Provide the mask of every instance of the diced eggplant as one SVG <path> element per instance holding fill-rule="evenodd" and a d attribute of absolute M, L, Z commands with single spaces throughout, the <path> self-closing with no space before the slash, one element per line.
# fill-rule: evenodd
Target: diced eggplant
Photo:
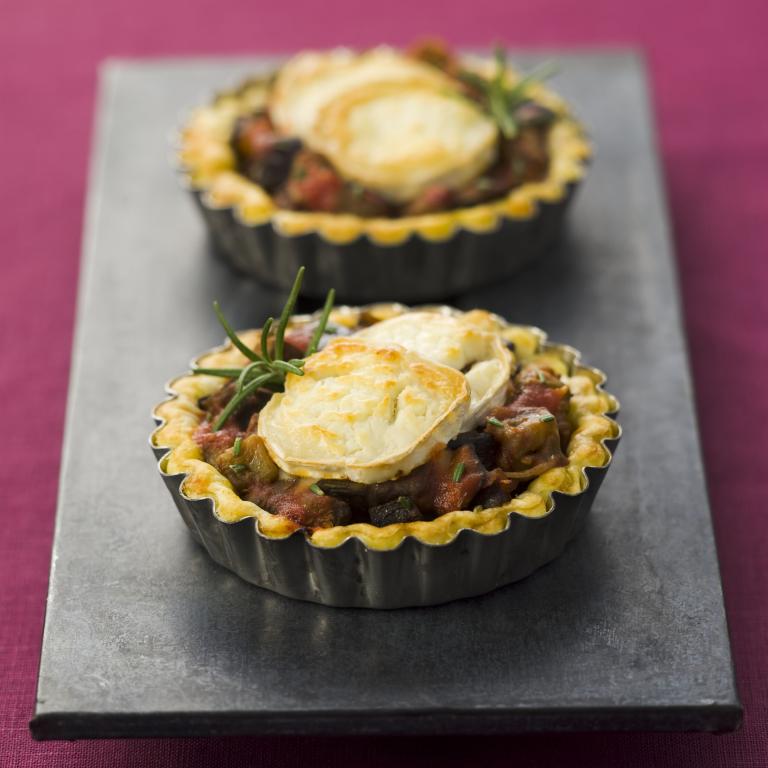
<path fill-rule="evenodd" d="M 369 486 L 351 481 L 338 479 L 327 479 L 325 480 L 320 480 L 317 484 L 324 493 L 335 496 L 344 497 L 352 497 L 365 496 Z"/>
<path fill-rule="evenodd" d="M 518 407 L 515 414 L 503 414 L 504 409 L 510 407 L 504 406 L 493 410 L 495 421 L 489 423 L 487 427 L 489 432 L 499 444 L 498 465 L 510 477 L 518 479 L 527 479 L 540 475 L 549 468 L 567 465 L 567 459 L 562 452 L 557 420 L 545 407 Z M 498 418 L 503 415 L 503 421 Z"/>
<path fill-rule="evenodd" d="M 231 483 L 238 492 L 244 492 L 251 486 L 257 483 L 262 484 L 271 484 L 277 480 L 279 472 L 278 467 L 271 458 L 261 438 L 254 434 L 249 434 L 241 438 L 237 449 L 233 446 L 218 454 L 212 462 L 216 467 Z"/>
<path fill-rule="evenodd" d="M 533 126 L 537 127 L 549 125 L 555 118 L 554 112 L 546 107 L 533 101 L 528 101 L 523 103 L 515 109 L 514 117 L 517 122 L 525 126 Z"/>
<path fill-rule="evenodd" d="M 294 157 L 303 144 L 299 139 L 291 138 L 277 141 L 261 160 L 255 173 L 255 180 L 270 193 L 283 184 L 290 174 Z"/>
<path fill-rule="evenodd" d="M 512 498 L 512 494 L 509 490 L 502 488 L 497 485 L 493 485 L 478 493 L 472 502 L 476 507 L 479 506 L 485 509 L 493 508 L 502 506 L 508 503 Z"/>
<path fill-rule="evenodd" d="M 490 469 L 495 465 L 498 448 L 497 443 L 491 435 L 483 431 L 475 430 L 466 432 L 460 434 L 449 442 L 447 447 L 453 451 L 464 445 L 469 445 L 473 447 L 478 457 L 486 469 Z"/>
<path fill-rule="evenodd" d="M 419 509 L 408 496 L 401 496 L 394 500 L 369 508 L 369 516 L 372 524 L 379 527 L 382 527 L 396 523 L 401 523 L 417 521 L 423 519 Z"/>

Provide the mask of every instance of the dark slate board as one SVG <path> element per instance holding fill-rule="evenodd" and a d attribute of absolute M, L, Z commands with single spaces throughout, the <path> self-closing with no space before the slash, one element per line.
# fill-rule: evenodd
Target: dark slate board
<path fill-rule="evenodd" d="M 549 330 L 553 339 L 570 342 L 609 373 L 610 389 L 621 397 L 625 437 L 585 529 L 561 558 L 524 581 L 483 597 L 435 608 L 383 612 L 333 609 L 291 601 L 248 585 L 211 562 L 185 531 L 146 447 L 152 406 L 163 397 L 162 384 L 185 368 L 192 355 L 221 340 L 209 303 L 219 296 L 241 327 L 261 322 L 283 299 L 237 279 L 209 255 L 202 225 L 169 168 L 169 135 L 184 111 L 218 85 L 233 84 L 265 60 L 208 60 L 114 63 L 106 66 L 88 213 L 84 263 L 51 579 L 33 733 L 37 739 L 235 733 L 433 733 L 611 729 L 728 730 L 740 720 L 693 406 L 667 221 L 642 65 L 633 54 L 565 54 L 557 84 L 592 128 L 599 154 L 575 206 L 565 247 L 509 283 L 457 300 L 461 307 L 482 306 Z"/>

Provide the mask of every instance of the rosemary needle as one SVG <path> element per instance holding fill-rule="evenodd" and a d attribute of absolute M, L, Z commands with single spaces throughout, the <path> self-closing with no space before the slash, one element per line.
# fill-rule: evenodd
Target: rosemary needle
<path fill-rule="evenodd" d="M 320 318 L 319 322 L 315 330 L 307 351 L 307 356 L 315 353 L 322 335 L 326 329 L 329 316 L 335 301 L 335 291 L 332 287 L 328 293 Z"/>
<path fill-rule="evenodd" d="M 274 376 L 268 372 L 252 380 L 235 394 L 224 409 L 222 410 L 213 426 L 213 431 L 217 431 L 221 429 L 224 424 L 246 397 L 256 392 L 257 389 L 269 381 Z"/>
<path fill-rule="evenodd" d="M 507 64 L 506 53 L 502 46 L 497 45 L 494 50 L 495 71 L 492 77 L 485 78 L 469 70 L 463 70 L 459 77 L 480 92 L 488 112 L 494 120 L 503 136 L 509 140 L 517 135 L 519 128 L 514 112 L 527 98 L 527 90 L 532 83 L 546 79 L 556 72 L 557 68 L 553 62 L 546 62 L 512 85 L 507 85 Z"/>
<path fill-rule="evenodd" d="M 214 301 L 214 312 L 234 347 L 240 351 L 249 362 L 240 368 L 216 368 L 198 367 L 193 370 L 194 374 L 218 376 L 235 380 L 235 393 L 220 414 L 213 425 L 213 430 L 218 431 L 246 398 L 263 386 L 275 391 L 282 391 L 287 373 L 302 376 L 304 359 L 284 360 L 285 342 L 284 337 L 299 294 L 305 269 L 301 267 L 298 271 L 274 334 L 273 353 L 269 352 L 269 337 L 274 325 L 274 318 L 268 318 L 261 331 L 260 353 L 249 347 L 242 341 L 226 319 L 218 303 Z M 328 294 L 305 356 L 315 353 L 321 338 L 326 329 L 335 298 L 335 293 L 332 289 Z"/>
<path fill-rule="evenodd" d="M 275 360 L 282 360 L 284 352 L 284 336 L 287 325 L 296 303 L 302 283 L 305 270 L 305 266 L 301 266 L 298 271 L 287 300 L 280 317 L 275 337 Z"/>

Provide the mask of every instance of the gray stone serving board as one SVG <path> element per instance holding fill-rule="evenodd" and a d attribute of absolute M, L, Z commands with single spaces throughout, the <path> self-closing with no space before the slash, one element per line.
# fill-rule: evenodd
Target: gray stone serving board
<path fill-rule="evenodd" d="M 222 340 L 209 303 L 217 296 L 240 327 L 260 323 L 283 299 L 233 276 L 210 255 L 201 220 L 171 172 L 169 138 L 187 108 L 268 63 L 265 59 L 210 59 L 107 63 L 105 68 L 89 199 L 80 299 L 50 585 L 33 733 L 37 739 L 239 733 L 431 733 L 617 729 L 728 730 L 740 720 L 680 315 L 668 226 L 642 63 L 630 52 L 555 55 L 563 67 L 555 83 L 590 126 L 598 150 L 593 168 L 577 199 L 564 247 L 511 281 L 455 300 L 462 307 L 484 306 L 514 321 L 537 324 L 582 350 L 586 360 L 609 372 L 609 389 L 620 397 L 625 437 L 585 528 L 561 558 L 526 580 L 483 597 L 434 608 L 385 612 L 333 609 L 289 600 L 251 586 L 213 563 L 188 535 L 159 476 L 147 446 L 151 407 L 163 397 L 163 382 L 184 371 L 191 356 Z"/>

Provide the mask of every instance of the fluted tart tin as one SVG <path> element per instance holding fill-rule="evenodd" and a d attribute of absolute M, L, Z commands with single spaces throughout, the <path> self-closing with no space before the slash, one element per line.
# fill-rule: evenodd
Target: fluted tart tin
<path fill-rule="evenodd" d="M 576 426 L 567 448 L 568 466 L 546 471 L 503 508 L 448 513 L 415 529 L 381 528 L 358 524 L 311 531 L 281 526 L 278 517 L 243 501 L 252 509 L 224 519 L 215 499 L 232 492 L 223 474 L 202 484 L 169 466 L 169 458 L 180 442 L 179 432 L 188 431 L 202 419 L 184 390 L 192 377 L 180 377 L 166 387 L 170 397 L 152 412 L 158 426 L 150 440 L 159 470 L 180 514 L 191 533 L 215 561 L 252 584 L 292 598 L 333 606 L 385 609 L 434 605 L 485 593 L 525 577 L 557 557 L 580 530 L 609 467 L 622 430 L 612 417 L 618 410 L 618 401 L 603 389 L 604 374 L 581 363 L 579 353 L 568 346 L 550 343 L 539 329 L 505 325 L 506 331 L 542 359 L 559 361 L 576 403 Z M 195 365 L 227 350 L 227 345 L 210 351 L 196 360 Z M 292 320 L 296 326 L 311 320 L 303 315 Z M 199 467 L 204 463 L 193 458 L 185 467 Z M 341 307 L 336 313 L 367 311 Z M 453 312 L 449 308 L 435 307 L 434 311 Z M 408 309 L 395 305 L 395 313 Z M 205 464 L 206 472 L 218 473 Z"/>
<path fill-rule="evenodd" d="M 544 256 L 561 238 L 566 212 L 585 174 L 592 151 L 585 129 L 560 97 L 539 82 L 530 84 L 531 97 L 555 116 L 546 141 L 550 160 L 545 176 L 537 181 L 526 181 L 495 200 L 437 212 L 388 218 L 282 209 L 265 190 L 240 172 L 228 139 L 237 120 L 266 102 L 269 79 L 250 79 L 234 90 L 219 93 L 209 104 L 195 109 L 180 129 L 175 150 L 178 170 L 184 187 L 192 194 L 203 217 L 215 250 L 234 270 L 276 288 L 288 290 L 298 267 L 305 266 L 308 274 L 301 293 L 310 297 L 321 297 L 333 286 L 341 299 L 363 303 L 385 298 L 413 303 L 440 300 L 509 277 L 530 261 Z M 489 61 L 467 57 L 463 60 L 477 72 L 489 72 Z M 517 81 L 521 76 L 510 68 L 509 77 Z"/>

